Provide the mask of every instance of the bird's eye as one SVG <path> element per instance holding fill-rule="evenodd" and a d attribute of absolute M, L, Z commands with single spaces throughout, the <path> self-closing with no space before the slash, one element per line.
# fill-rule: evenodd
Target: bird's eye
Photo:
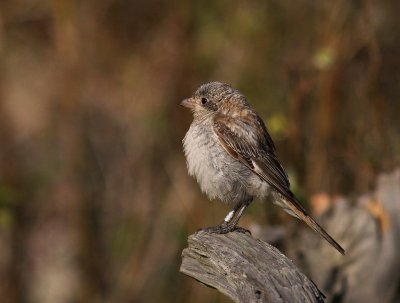
<path fill-rule="evenodd" d="M 201 102 L 204 106 L 208 101 L 208 99 L 204 97 L 202 99 L 201 97 Z"/>

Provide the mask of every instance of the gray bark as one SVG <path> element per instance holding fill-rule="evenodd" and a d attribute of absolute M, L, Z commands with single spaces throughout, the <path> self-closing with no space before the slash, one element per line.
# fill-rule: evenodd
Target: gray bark
<path fill-rule="evenodd" d="M 330 233 L 346 250 L 346 254 L 343 258 L 335 252 L 310 230 L 305 230 L 290 240 L 286 253 L 294 259 L 297 264 L 301 264 L 301 268 L 316 282 L 327 297 L 326 302 L 349 303 L 389 303 L 398 302 L 400 295 L 400 260 L 399 256 L 400 246 L 400 168 L 390 174 L 383 174 L 379 177 L 374 191 L 357 198 L 344 197 L 336 199 L 331 210 L 318 219 L 321 223 Z"/>
<path fill-rule="evenodd" d="M 233 232 L 222 235 L 199 232 L 190 236 L 188 240 L 189 245 L 182 253 L 183 260 L 179 271 L 211 287 L 215 288 L 229 297 L 236 302 L 288 302 L 292 303 L 299 302 L 324 302 L 324 297 L 313 282 L 306 277 L 295 265 L 276 248 L 249 235 L 238 232 Z"/>

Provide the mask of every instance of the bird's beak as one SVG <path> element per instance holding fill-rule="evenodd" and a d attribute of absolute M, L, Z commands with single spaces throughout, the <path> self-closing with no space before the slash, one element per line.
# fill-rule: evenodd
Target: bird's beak
<path fill-rule="evenodd" d="M 184 99 L 184 100 L 180 102 L 180 105 L 187 108 L 192 109 L 195 107 L 195 100 L 192 98 L 187 98 L 189 99 Z"/>

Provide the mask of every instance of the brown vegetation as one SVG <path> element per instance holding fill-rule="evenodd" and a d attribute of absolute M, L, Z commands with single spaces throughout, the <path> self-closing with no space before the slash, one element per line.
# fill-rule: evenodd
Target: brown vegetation
<path fill-rule="evenodd" d="M 200 227 L 218 223 L 226 212 L 225 206 L 207 201 L 193 180 L 187 176 L 181 141 L 192 117 L 177 104 L 200 84 L 212 80 L 225 81 L 242 90 L 266 121 L 283 163 L 288 170 L 296 195 L 304 197 L 321 192 L 332 195 L 361 193 L 370 188 L 378 172 L 391 170 L 400 159 L 400 90 L 400 31 L 400 1 L 228 1 L 150 1 L 136 0 L 73 1 L 1 0 L 0 8 L 0 297 L 3 302 L 229 302 L 214 291 L 202 287 L 178 273 L 181 251 L 186 244 L 186 236 Z M 281 213 L 269 205 L 254 203 L 241 221 L 245 225 L 252 221 L 275 223 L 282 221 Z"/>

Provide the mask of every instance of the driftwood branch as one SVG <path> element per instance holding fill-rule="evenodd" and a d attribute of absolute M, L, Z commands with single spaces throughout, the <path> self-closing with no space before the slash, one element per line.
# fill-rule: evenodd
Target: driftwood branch
<path fill-rule="evenodd" d="M 390 173 L 381 174 L 377 180 L 375 190 L 358 197 L 327 197 L 330 209 L 317 219 L 336 240 L 346 248 L 346 254 L 343 258 L 333 250 L 311 230 L 306 228 L 297 233 L 292 230 L 287 230 L 285 241 L 287 255 L 296 260 L 296 264 L 300 264 L 304 272 L 320 286 L 327 297 L 326 301 L 338 303 L 346 302 L 357 303 L 400 303 L 400 260 L 399 256 L 400 246 L 400 168 Z"/>
<path fill-rule="evenodd" d="M 324 302 L 324 297 L 312 281 L 307 278 L 292 262 L 274 247 L 262 241 L 255 239 L 249 235 L 237 232 L 232 232 L 224 235 L 212 234 L 204 232 L 199 232 L 190 236 L 188 240 L 189 246 L 183 251 L 182 256 L 181 272 L 209 286 L 217 289 L 237 302 L 304 302 Z"/>

